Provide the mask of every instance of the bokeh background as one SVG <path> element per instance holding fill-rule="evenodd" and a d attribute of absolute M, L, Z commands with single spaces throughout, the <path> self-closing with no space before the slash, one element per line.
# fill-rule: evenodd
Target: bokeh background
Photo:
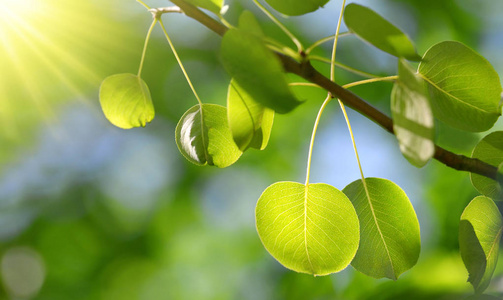
<path fill-rule="evenodd" d="M 468 174 L 451 170 L 434 161 L 421 169 L 413 168 L 400 154 L 394 138 L 359 114 L 349 111 L 366 176 L 387 178 L 399 184 L 409 196 L 417 212 L 421 226 L 422 250 L 418 264 L 395 281 L 372 279 L 350 268 L 331 276 L 315 277 L 288 271 L 276 262 L 261 245 L 254 224 L 254 206 L 262 191 L 273 182 L 287 180 L 304 181 L 309 139 L 316 114 L 325 94 L 313 88 L 296 88 L 296 93 L 307 102 L 290 114 L 277 116 L 269 146 L 265 151 L 250 150 L 234 165 L 225 169 L 194 167 L 179 154 L 174 141 L 174 129 L 179 117 L 196 102 L 159 28 L 154 29 L 142 75 L 150 88 L 156 109 L 156 119 L 144 129 L 121 130 L 108 123 L 99 109 L 98 92 L 100 83 L 108 74 L 137 72 L 145 35 L 151 20 L 151 14 L 133 0 L 81 1 L 32 0 L 0 0 L 0 299 L 434 299 L 462 299 L 472 292 L 458 249 L 457 234 L 459 218 L 464 207 L 478 193 L 471 186 Z M 431 45 L 443 40 L 458 40 L 477 50 L 491 62 L 499 74 L 503 76 L 503 2 L 491 0 L 451 0 L 433 1 L 411 0 L 359 0 L 360 4 L 369 6 L 411 35 L 422 55 Z M 172 14 L 162 17 L 202 101 L 225 105 L 228 77 L 218 62 L 219 37 L 183 15 Z M 314 151 L 311 181 L 329 183 L 340 189 L 360 177 L 343 117 L 335 103 L 323 115 Z M 350 35 L 339 42 L 338 57 L 340 61 L 373 73 L 384 75 L 396 74 L 396 59 L 370 47 Z M 332 0 L 322 11 L 282 20 L 307 45 L 334 32 L 341 4 L 341 0 Z M 437 142 L 448 149 L 468 155 L 482 135 L 457 131 L 437 122 Z M 286 43 L 287 38 L 247 0 L 232 0 L 226 17 L 233 24 L 244 8 L 255 12 L 267 33 Z M 380 83 L 352 89 L 383 111 L 389 112 L 390 83 Z M 503 295 L 503 264 L 501 260 L 488 294 Z M 336 79 L 341 83 L 359 80 L 356 76 L 338 70 Z M 144 0 L 149 6 L 158 7 L 171 5 L 167 0 Z M 329 55 L 328 44 L 316 54 Z M 503 124 L 500 120 L 492 130 L 503 130 Z"/>

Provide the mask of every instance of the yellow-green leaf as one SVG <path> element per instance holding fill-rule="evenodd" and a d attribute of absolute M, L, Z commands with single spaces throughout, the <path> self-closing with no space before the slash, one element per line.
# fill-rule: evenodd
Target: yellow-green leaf
<path fill-rule="evenodd" d="M 486 289 L 490 282 L 497 263 L 498 257 L 499 244 L 503 227 L 503 220 L 498 208 L 490 198 L 483 196 L 478 196 L 473 199 L 465 209 L 461 217 L 459 232 L 460 253 L 469 274 L 469 281 L 473 286 L 477 294 L 481 293 Z"/>
<path fill-rule="evenodd" d="M 486 136 L 477 144 L 472 153 L 472 157 L 476 158 L 496 167 L 503 163 L 503 131 L 495 131 Z M 499 183 L 494 180 L 478 174 L 470 173 L 472 184 L 479 192 L 488 197 L 498 201 L 503 200 L 503 192 Z"/>
<path fill-rule="evenodd" d="M 228 125 L 226 108 L 218 105 L 210 104 L 202 104 L 202 110 L 200 105 L 196 105 L 190 108 L 181 118 L 176 127 L 176 142 L 180 152 L 186 159 L 195 164 L 202 166 L 207 164 L 216 166 L 222 168 L 229 166 L 238 160 L 242 153 L 233 141 L 232 135 Z"/>
<path fill-rule="evenodd" d="M 132 74 L 117 74 L 107 77 L 102 83 L 100 89 L 99 96 L 101 107 L 107 119 L 116 126 L 125 129 L 143 126 L 153 120 L 155 113 L 149 89 L 145 82 L 139 76 Z"/>
<path fill-rule="evenodd" d="M 265 247 L 273 257 L 287 268 L 299 272 L 317 275 L 325 275 L 343 270 L 351 261 L 357 250 L 359 239 L 359 225 L 357 216 L 349 199 L 340 191 L 330 185 L 318 183 L 306 185 L 294 182 L 278 182 L 268 187 L 259 198 L 256 209 L 256 223 L 259 236 Z"/>

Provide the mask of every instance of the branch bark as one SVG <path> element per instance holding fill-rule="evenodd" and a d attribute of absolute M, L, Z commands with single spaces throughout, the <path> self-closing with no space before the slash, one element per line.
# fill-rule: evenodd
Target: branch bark
<path fill-rule="evenodd" d="M 334 97 L 338 98 L 346 105 L 362 114 L 383 128 L 390 133 L 394 134 L 392 119 L 355 94 L 334 82 L 316 70 L 308 61 L 300 63 L 289 57 L 282 54 L 277 53 L 278 58 L 280 59 L 286 72 L 295 74 L 325 89 Z M 434 159 L 453 169 L 475 173 L 492 179 L 497 180 L 497 168 L 480 160 L 451 152 L 435 144 Z M 223 25 L 200 10 L 196 7 L 182 0 L 169 0 L 179 7 L 185 15 L 196 20 L 222 37 L 228 29 Z"/>

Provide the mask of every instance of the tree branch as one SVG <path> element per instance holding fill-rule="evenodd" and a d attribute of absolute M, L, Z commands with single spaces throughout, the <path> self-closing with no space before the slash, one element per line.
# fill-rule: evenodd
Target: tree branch
<path fill-rule="evenodd" d="M 308 61 L 300 63 L 289 57 L 282 54 L 276 53 L 282 63 L 286 72 L 295 74 L 325 89 L 334 97 L 338 98 L 346 105 L 357 111 L 385 129 L 389 133 L 394 134 L 392 119 L 355 94 L 334 82 L 316 70 Z M 497 180 L 497 168 L 477 159 L 471 158 L 451 152 L 435 144 L 434 160 L 435 159 L 453 169 L 475 173 L 493 179 Z M 171 2 L 179 7 L 185 15 L 196 20 L 222 37 L 228 29 L 223 25 L 200 10 L 196 7 L 182 0 L 171 0 Z"/>

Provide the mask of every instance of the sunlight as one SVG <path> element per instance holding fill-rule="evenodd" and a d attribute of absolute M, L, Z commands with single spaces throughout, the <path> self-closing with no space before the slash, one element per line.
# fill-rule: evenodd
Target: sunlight
<path fill-rule="evenodd" d="M 102 79 L 118 66 L 124 62 L 123 58 L 137 53 L 126 44 L 132 34 L 121 29 L 121 24 L 115 20 L 111 20 L 107 14 L 107 6 L 103 6 L 98 2 L 88 1 L 24 0 L 0 0 L 0 139 L 17 140 L 21 141 L 26 138 L 26 130 L 41 121 L 55 121 L 57 104 L 89 98 L 90 93 L 98 89 Z"/>

